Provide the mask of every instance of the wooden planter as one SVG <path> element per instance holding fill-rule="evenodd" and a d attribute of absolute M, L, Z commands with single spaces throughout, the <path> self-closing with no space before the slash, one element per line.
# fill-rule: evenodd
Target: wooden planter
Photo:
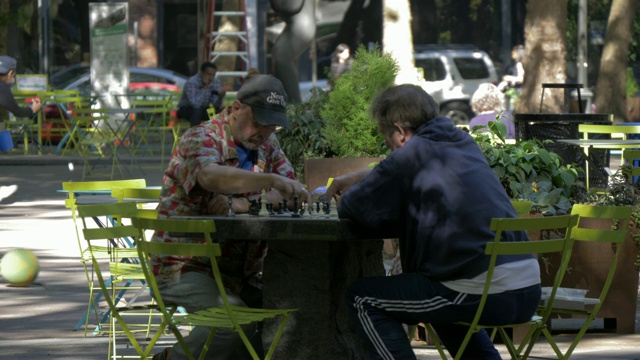
<path fill-rule="evenodd" d="M 619 257 L 615 275 L 604 303 L 599 312 L 598 317 L 604 319 L 604 330 L 625 334 L 634 333 L 638 295 L 638 271 L 635 266 L 636 257 L 638 250 L 633 239 L 633 234 L 639 231 L 637 227 L 630 225 L 623 245 L 623 249 Z M 595 243 L 589 243 L 577 241 L 574 245 L 569 269 L 562 282 L 562 287 L 588 289 L 586 297 L 593 298 L 598 297 L 607 275 L 614 255 L 614 251 L 609 244 Z M 559 261 L 557 257 L 551 257 L 546 265 L 549 271 L 544 272 L 544 265 L 542 269 L 542 286 L 551 286 Z M 594 221 L 593 227 L 604 228 L 610 228 L 611 222 L 604 219 L 581 219 L 581 221 Z M 529 233 L 532 240 L 541 238 L 539 234 Z M 572 315 L 559 315 L 565 318 Z"/>

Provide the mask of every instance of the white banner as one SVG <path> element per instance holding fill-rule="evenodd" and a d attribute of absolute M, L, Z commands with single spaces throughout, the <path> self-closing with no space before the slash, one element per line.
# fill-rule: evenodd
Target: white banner
<path fill-rule="evenodd" d="M 127 94 L 129 86 L 129 72 L 127 39 L 128 35 L 128 3 L 89 3 L 91 40 L 90 44 L 91 56 L 91 76 L 92 96 L 96 97 L 100 107 L 115 108 L 120 106 L 115 95 Z"/>

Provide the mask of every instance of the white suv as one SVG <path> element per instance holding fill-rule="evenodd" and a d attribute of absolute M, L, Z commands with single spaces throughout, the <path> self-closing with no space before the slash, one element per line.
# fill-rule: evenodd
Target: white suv
<path fill-rule="evenodd" d="M 489 56 L 483 51 L 477 50 L 471 45 L 416 45 L 414 51 L 415 66 L 423 71 L 425 81 L 421 86 L 439 103 L 441 115 L 447 116 L 456 124 L 467 124 L 474 114 L 470 106 L 470 99 L 480 84 L 486 82 L 497 84 L 499 80 L 493 63 Z"/>
<path fill-rule="evenodd" d="M 493 63 L 489 56 L 483 51 L 478 50 L 472 45 L 461 44 L 453 45 L 415 45 L 414 50 L 415 67 L 422 70 L 425 80 L 422 86 L 436 101 L 440 107 L 440 114 L 449 118 L 456 124 L 468 124 L 470 119 L 474 114 L 470 106 L 470 99 L 480 84 L 486 82 L 497 84 L 499 80 Z M 310 96 L 310 88 L 319 87 L 328 92 L 330 88 L 325 79 L 319 79 L 315 84 L 309 81 L 300 83 L 302 101 L 307 101 Z M 330 66 L 329 61 L 317 64 L 319 69 Z"/>

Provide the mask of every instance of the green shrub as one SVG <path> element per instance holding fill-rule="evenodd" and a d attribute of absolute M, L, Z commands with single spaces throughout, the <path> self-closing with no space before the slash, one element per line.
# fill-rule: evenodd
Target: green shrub
<path fill-rule="evenodd" d="M 295 170 L 297 178 L 302 179 L 305 158 L 330 157 L 331 151 L 328 143 L 323 133 L 326 123 L 320 116 L 320 111 L 326 99 L 327 95 L 321 88 L 317 87 L 311 89 L 311 96 L 308 102 L 296 104 L 292 104 L 287 107 L 287 114 L 289 118 L 290 126 L 288 129 L 283 128 L 276 134 L 283 150 L 291 162 Z"/>
<path fill-rule="evenodd" d="M 626 85 L 626 96 L 629 97 L 633 97 L 639 94 L 640 94 L 640 86 L 637 82 L 634 75 L 633 71 L 634 70 L 630 67 L 627 68 Z"/>
<path fill-rule="evenodd" d="M 374 157 L 386 154 L 388 150 L 384 145 L 384 138 L 371 118 L 368 110 L 371 103 L 376 96 L 394 83 L 399 67 L 390 54 L 381 52 L 378 46 L 372 51 L 368 52 L 362 44 L 356 51 L 350 71 L 344 74 L 337 79 L 333 90 L 329 92 L 328 97 L 320 112 L 321 117 L 327 122 L 323 130 L 324 137 L 337 157 Z"/>
<path fill-rule="evenodd" d="M 563 160 L 557 154 L 546 150 L 542 141 L 538 140 L 522 140 L 515 143 L 509 143 L 505 140 L 506 132 L 506 127 L 501 121 L 490 121 L 485 132 L 478 132 L 482 127 L 473 127 L 472 133 L 486 160 L 502 184 L 511 199 L 531 201 L 533 211 L 547 214 L 568 213 L 574 201 L 573 197 L 577 187 L 581 187 L 577 181 L 579 172 L 584 171 L 573 164 L 563 164 Z"/>

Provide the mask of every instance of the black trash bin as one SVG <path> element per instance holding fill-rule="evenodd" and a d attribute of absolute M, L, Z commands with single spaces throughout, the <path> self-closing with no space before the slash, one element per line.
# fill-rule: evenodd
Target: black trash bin
<path fill-rule="evenodd" d="M 582 137 L 578 131 L 578 125 L 583 124 L 593 124 L 612 125 L 611 116 L 607 114 L 552 114 L 527 113 L 523 114 L 514 114 L 516 133 L 516 139 L 527 140 L 535 139 L 544 140 L 571 139 L 578 139 Z M 609 150 L 601 149 L 594 149 L 589 152 L 591 159 L 597 161 L 591 161 L 589 170 L 590 176 L 589 183 L 591 187 L 607 187 L 608 175 L 604 167 L 609 167 Z M 553 142 L 544 144 L 546 149 L 557 154 L 563 159 L 565 164 L 573 163 L 585 169 L 586 157 L 582 148 L 574 145 Z M 610 135 L 600 134 L 593 134 L 591 138 L 608 139 Z M 585 181 L 584 174 L 580 174 L 579 180 Z"/>

